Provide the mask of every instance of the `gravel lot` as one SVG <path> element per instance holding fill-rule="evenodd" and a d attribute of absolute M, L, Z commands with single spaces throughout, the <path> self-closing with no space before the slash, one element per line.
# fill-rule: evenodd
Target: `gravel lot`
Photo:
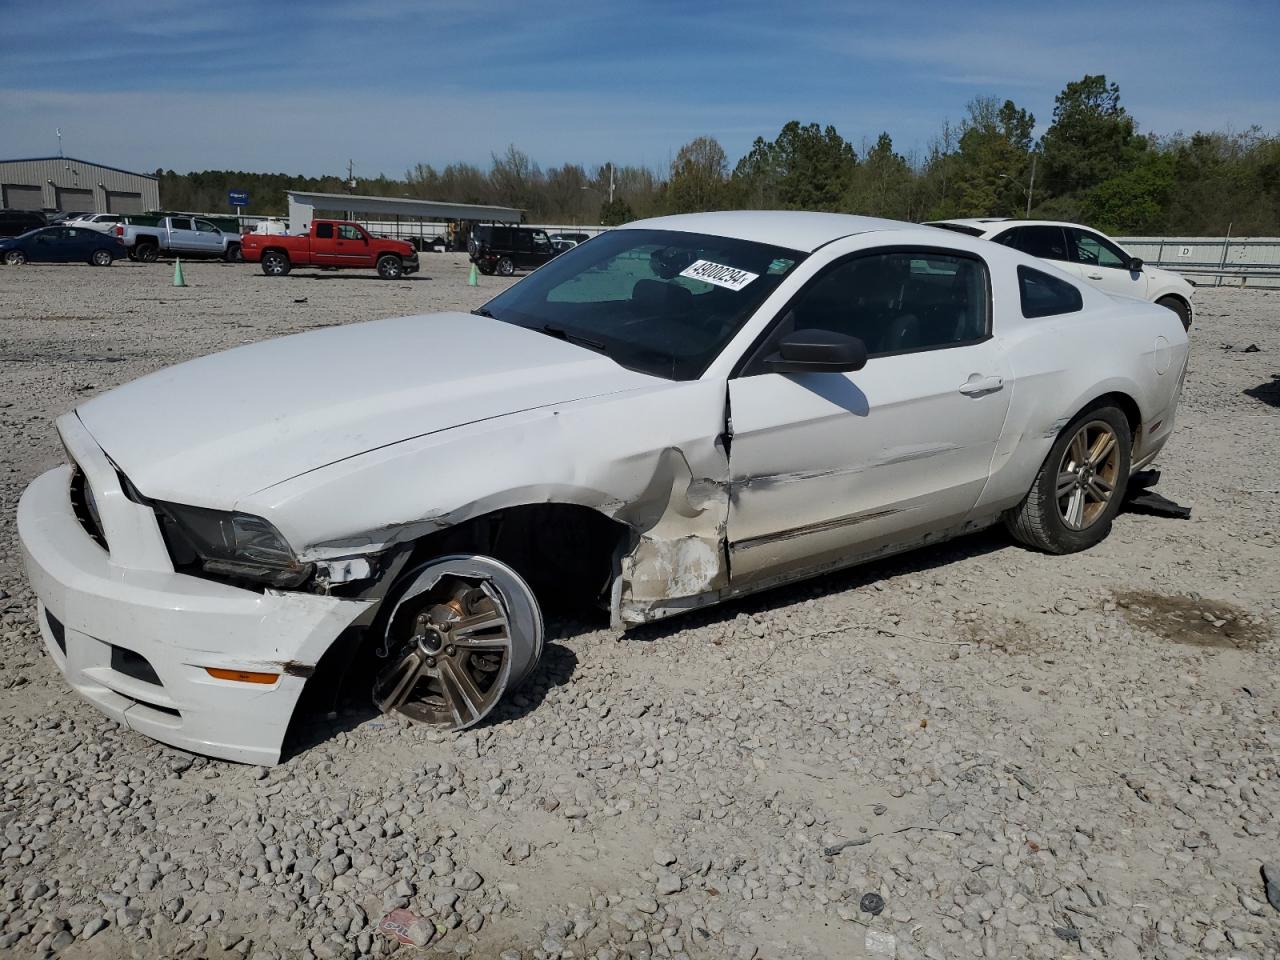
<path fill-rule="evenodd" d="M 1124 513 L 1099 549 L 1062 559 L 1029 553 L 995 531 L 620 636 L 598 623 L 558 623 L 535 681 L 483 728 L 454 736 L 362 714 L 308 722 L 287 761 L 269 770 L 195 758 L 122 729 L 74 696 L 42 651 L 18 555 L 13 517 L 22 487 L 63 458 L 50 421 L 90 395 L 177 361 L 244 342 L 336 323 L 480 304 L 505 282 L 492 277 L 469 289 L 463 257 L 424 254 L 422 274 L 393 283 L 365 274 L 298 274 L 270 281 L 249 265 L 183 264 L 190 288 L 172 289 L 168 265 L 0 267 L 0 657 L 0 849 L 0 953 L 18 957 L 240 957 L 709 958 L 1280 958 L 1280 670 L 1274 625 L 1280 617 L 1280 293 L 1203 289 L 1179 429 L 1162 458 L 1162 493 L 1195 509 L 1190 522 Z M 411 931 L 427 947 L 398 946 L 376 927 L 397 906 L 422 919 Z M 1261 869 L 1273 863 L 1275 906 L 1268 905 Z"/>

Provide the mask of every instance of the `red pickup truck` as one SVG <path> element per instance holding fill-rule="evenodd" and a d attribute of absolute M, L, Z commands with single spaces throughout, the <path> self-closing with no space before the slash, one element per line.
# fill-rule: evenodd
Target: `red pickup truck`
<path fill-rule="evenodd" d="M 246 232 L 241 239 L 240 249 L 244 260 L 261 263 L 263 273 L 269 276 L 285 276 L 296 266 L 310 266 L 344 269 L 358 268 L 375 269 L 383 279 L 395 279 L 419 270 L 418 256 L 412 245 L 405 241 L 373 237 L 358 224 L 342 221 L 318 220 L 313 222 L 308 235 L 264 235 Z"/>

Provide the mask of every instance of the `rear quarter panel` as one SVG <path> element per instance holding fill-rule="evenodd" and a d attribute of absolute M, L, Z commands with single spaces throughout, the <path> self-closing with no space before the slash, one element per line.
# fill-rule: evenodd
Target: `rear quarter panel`
<path fill-rule="evenodd" d="M 1131 398 L 1140 412 L 1133 460 L 1162 445 L 1172 428 L 1187 358 L 1187 336 L 1174 312 L 1139 300 L 1110 296 L 1042 262 L 1014 252 L 993 283 L 995 298 L 995 333 L 1004 349 L 1013 377 L 1014 391 L 1006 425 L 992 463 L 992 476 L 981 502 L 984 506 L 1003 509 L 1022 500 L 1058 435 L 1076 415 L 1104 394 L 1119 393 Z M 1044 318 L 1023 318 L 1015 270 L 1019 262 L 1068 280 L 1082 292 L 1083 310 Z"/>

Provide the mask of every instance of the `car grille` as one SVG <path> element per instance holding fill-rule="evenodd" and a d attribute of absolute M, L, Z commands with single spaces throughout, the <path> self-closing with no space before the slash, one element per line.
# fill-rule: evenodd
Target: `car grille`
<path fill-rule="evenodd" d="M 101 547 L 105 550 L 109 549 L 101 521 L 84 473 L 77 465 L 74 469 L 70 487 L 70 498 L 72 507 L 77 519 L 88 535 Z"/>
<path fill-rule="evenodd" d="M 66 655 L 66 643 L 65 628 L 63 624 L 46 608 L 44 612 L 47 625 L 54 640 L 64 656 Z"/>
<path fill-rule="evenodd" d="M 135 652 L 119 646 L 111 645 L 110 664 L 112 670 L 142 682 L 158 686 L 162 685 L 159 676 L 146 658 Z"/>

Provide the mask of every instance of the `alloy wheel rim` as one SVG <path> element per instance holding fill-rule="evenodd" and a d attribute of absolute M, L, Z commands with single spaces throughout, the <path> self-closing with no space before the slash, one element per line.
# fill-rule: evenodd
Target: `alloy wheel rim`
<path fill-rule="evenodd" d="M 1076 432 L 1064 452 L 1057 472 L 1056 493 L 1060 518 L 1068 529 L 1078 531 L 1087 529 L 1097 522 L 1107 510 L 1117 485 L 1120 460 L 1120 443 L 1115 431 L 1106 421 L 1096 420 L 1082 425 Z"/>
<path fill-rule="evenodd" d="M 397 712 L 413 720 L 458 729 L 473 726 L 490 713 L 507 689 L 512 669 L 512 624 L 503 603 L 491 583 L 447 575 L 416 601 L 406 617 L 395 617 L 403 627 L 398 631 L 402 639 L 390 651 L 389 662 L 375 677 L 373 693 L 374 704 L 384 712 Z"/>
<path fill-rule="evenodd" d="M 12 265 L 19 265 L 23 263 L 25 259 L 20 251 L 10 251 L 6 256 L 6 262 Z"/>
<path fill-rule="evenodd" d="M 105 265 L 110 262 L 110 255 L 104 251 L 99 251 L 94 254 L 94 262 L 99 265 Z"/>

